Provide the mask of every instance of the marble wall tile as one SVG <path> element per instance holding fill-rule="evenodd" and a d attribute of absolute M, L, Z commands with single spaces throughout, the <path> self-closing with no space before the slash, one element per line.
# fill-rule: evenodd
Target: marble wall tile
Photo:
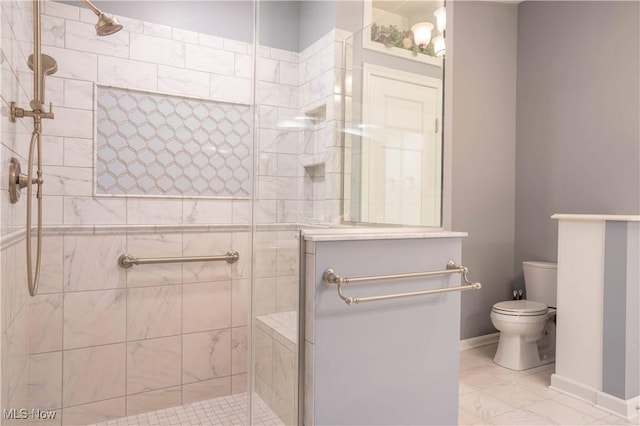
<path fill-rule="evenodd" d="M 27 389 L 29 377 L 28 376 L 28 351 L 29 349 L 27 309 L 19 309 L 15 319 L 7 328 L 5 332 L 2 336 L 0 358 L 2 362 L 3 375 L 1 384 L 2 388 L 2 399 L 5 403 L 7 407 L 26 407 L 28 399 Z"/>
<path fill-rule="evenodd" d="M 248 43 L 241 41 L 234 40 L 230 39 L 224 39 L 223 48 L 226 50 L 245 54 L 249 52 L 250 47 Z"/>
<path fill-rule="evenodd" d="M 248 355 L 247 351 L 248 347 L 248 328 L 246 327 L 231 328 L 231 370 L 233 375 L 237 374 L 246 373 L 248 370 L 247 359 L 248 361 Z"/>
<path fill-rule="evenodd" d="M 183 217 L 185 223 L 194 224 L 217 223 L 232 223 L 232 200 L 201 200 L 185 199 L 183 202 Z"/>
<path fill-rule="evenodd" d="M 203 46 L 220 49 L 222 49 L 224 45 L 224 41 L 223 38 L 218 37 L 208 34 L 200 33 L 198 34 L 199 40 L 199 45 Z"/>
<path fill-rule="evenodd" d="M 251 219 L 251 215 L 252 203 L 250 200 L 233 200 L 232 205 L 232 222 L 235 224 L 250 224 Z"/>
<path fill-rule="evenodd" d="M 141 89 L 158 90 L 158 65 L 151 63 L 104 56 L 100 55 L 98 59 L 98 65 L 97 69 L 98 77 L 97 81 L 103 84 L 108 84 Z"/>
<path fill-rule="evenodd" d="M 287 404 L 292 405 L 295 399 L 296 370 L 296 354 L 283 346 L 278 342 L 274 340 L 273 347 L 273 373 L 272 386 L 276 394 L 282 398 Z"/>
<path fill-rule="evenodd" d="M 46 210 L 46 214 L 43 215 L 43 225 L 58 225 L 63 223 L 63 202 L 64 196 L 51 196 L 43 195 L 43 205 Z M 33 218 L 37 217 L 37 203 L 33 203 Z M 23 218 L 24 220 L 24 215 L 18 216 L 21 223 Z"/>
<path fill-rule="evenodd" d="M 256 72 L 258 81 L 274 82 L 278 82 L 280 78 L 280 62 L 275 60 L 264 58 L 259 58 L 257 62 Z"/>
<path fill-rule="evenodd" d="M 63 298 L 62 294 L 39 294 L 30 300 L 30 318 L 29 325 L 30 353 L 34 354 L 38 353 L 56 351 L 62 350 L 63 310 Z"/>
<path fill-rule="evenodd" d="M 91 139 L 71 138 L 64 138 L 63 151 L 63 163 L 65 166 L 78 167 L 93 167 L 93 143 Z"/>
<path fill-rule="evenodd" d="M 68 20 L 66 21 L 65 42 L 66 48 L 74 50 L 125 58 L 129 57 L 129 31 L 125 29 L 107 37 L 103 37 L 96 35 L 94 25 L 86 23 Z"/>
<path fill-rule="evenodd" d="M 174 336 L 165 338 L 143 340 L 127 343 L 127 391 L 129 395 L 174 386 L 181 384 L 181 336 Z"/>
<path fill-rule="evenodd" d="M 232 313 L 232 327 L 247 326 L 249 321 L 248 314 L 250 284 L 248 279 L 238 280 L 232 280 L 232 305 L 231 309 Z"/>
<path fill-rule="evenodd" d="M 65 351 L 63 362 L 63 406 L 65 407 L 103 400 L 124 395 L 125 391 L 125 362 L 126 350 L 125 343 L 111 345 L 99 346 Z"/>
<path fill-rule="evenodd" d="M 178 67 L 185 67 L 185 62 L 187 55 L 186 48 L 184 43 L 159 37 L 132 33 L 130 36 L 130 58 L 134 60 L 142 61 Z M 197 68 L 190 66 L 188 68 Z"/>
<path fill-rule="evenodd" d="M 210 82 L 210 91 L 209 95 L 210 99 L 225 102 L 248 104 L 251 102 L 251 89 L 252 87 L 251 80 L 243 78 L 214 74 L 216 75 L 211 75 Z"/>
<path fill-rule="evenodd" d="M 79 8 L 73 6 L 55 2 L 44 2 L 43 12 L 44 14 L 73 20 L 79 20 Z"/>
<path fill-rule="evenodd" d="M 232 248 L 232 237 L 230 233 L 213 233 L 204 238 L 202 234 L 183 234 L 183 256 L 199 256 L 220 255 L 225 253 Z M 183 283 L 189 283 L 219 281 L 227 281 L 231 279 L 231 265 L 226 262 L 197 262 L 183 264 Z"/>
<path fill-rule="evenodd" d="M 126 305 L 125 290 L 103 290 L 87 292 L 69 293 L 64 295 L 64 326 L 63 330 L 64 340 L 64 349 L 68 349 L 122 342 L 126 340 Z"/>
<path fill-rule="evenodd" d="M 231 375 L 231 333 L 230 329 L 212 331 L 183 335 L 183 339 L 182 380 L 183 384 L 227 376 Z"/>
<path fill-rule="evenodd" d="M 242 374 L 238 374 L 231 376 L 231 387 L 232 385 L 231 394 L 243 393 L 247 391 L 248 387 L 248 376 L 247 372 Z"/>
<path fill-rule="evenodd" d="M 267 277 L 263 278 L 255 278 L 253 288 L 253 315 L 263 315 L 273 313 L 277 311 L 276 290 L 276 277 Z"/>
<path fill-rule="evenodd" d="M 180 224 L 183 222 L 182 209 L 182 200 L 152 199 L 141 199 L 129 198 L 127 201 L 127 214 L 128 224 Z"/>
<path fill-rule="evenodd" d="M 91 424 L 105 421 L 126 416 L 125 409 L 125 398 L 121 397 L 72 407 L 63 408 L 63 416 L 65 424 L 72 425 Z"/>
<path fill-rule="evenodd" d="M 183 394 L 182 399 L 183 404 L 185 404 L 225 396 L 231 394 L 231 376 L 224 377 L 182 385 L 182 390 Z"/>
<path fill-rule="evenodd" d="M 126 199 L 116 199 L 89 197 L 64 197 L 63 205 L 64 219 L 64 224 L 75 225 L 121 224 L 126 224 Z"/>
<path fill-rule="evenodd" d="M 43 178 L 47 184 L 43 189 L 43 194 L 48 195 L 81 196 L 92 196 L 92 168 L 87 168 L 73 167 L 43 166 Z"/>
<path fill-rule="evenodd" d="M 40 295 L 50 293 L 57 293 L 62 292 L 64 279 L 63 268 L 63 236 L 43 236 L 42 243 L 42 248 L 41 271 L 40 282 L 38 291 Z M 47 204 L 48 211 L 50 204 Z"/>
<path fill-rule="evenodd" d="M 169 93 L 194 96 L 201 98 L 207 98 L 209 93 L 209 81 L 210 77 L 208 73 L 181 68 L 158 65 L 158 90 Z"/>
<path fill-rule="evenodd" d="M 295 410 L 290 401 L 288 401 L 281 397 L 276 393 L 274 392 L 270 407 L 283 423 L 288 425 L 291 424 L 295 424 Z"/>
<path fill-rule="evenodd" d="M 198 39 L 198 33 L 193 31 L 186 30 L 178 28 L 172 28 L 172 38 L 175 40 L 194 44 L 198 44 L 199 40 Z"/>
<path fill-rule="evenodd" d="M 250 272 L 252 260 L 251 251 L 251 235 L 247 232 L 238 233 L 237 232 L 232 234 L 232 248 L 239 253 L 240 256 L 237 262 L 231 265 L 233 279 L 237 279 L 250 278 Z"/>
<path fill-rule="evenodd" d="M 288 85 L 297 86 L 298 82 L 299 69 L 298 65 L 294 63 L 280 62 L 280 68 L 279 83 Z"/>
<path fill-rule="evenodd" d="M 273 375 L 273 339 L 270 334 L 271 332 L 263 329 L 260 327 L 254 327 L 254 335 L 253 340 L 255 359 L 254 357 L 255 367 L 255 371 L 256 377 L 261 379 L 267 387 L 271 387 Z"/>
<path fill-rule="evenodd" d="M 98 74 L 97 55 L 92 53 L 88 53 L 56 47 L 47 47 L 46 53 L 55 58 L 59 64 L 66 64 L 58 69 L 56 76 L 62 78 L 69 78 L 87 81 L 96 81 Z M 57 113 L 59 109 L 56 109 L 56 119 L 47 121 L 48 128 L 52 122 L 59 121 L 59 117 Z"/>
<path fill-rule="evenodd" d="M 133 288 L 127 290 L 127 340 L 135 340 L 174 335 L 180 334 L 181 328 L 182 306 L 181 287 L 173 285 L 166 286 Z"/>
<path fill-rule="evenodd" d="M 298 297 L 300 285 L 298 275 L 288 276 L 284 277 L 278 276 L 276 279 L 276 312 L 283 312 L 294 311 L 298 309 Z"/>
<path fill-rule="evenodd" d="M 193 284 L 183 284 L 183 324 L 182 329 L 183 333 L 189 333 L 201 331 L 228 328 L 231 326 L 231 282 L 211 282 L 213 283 Z"/>
<path fill-rule="evenodd" d="M 150 35 L 158 37 L 168 38 L 172 38 L 172 27 L 165 25 L 158 24 L 149 22 L 144 22 L 143 29 L 144 34 Z"/>
<path fill-rule="evenodd" d="M 31 355 L 29 358 L 29 406 L 36 408 L 50 410 L 60 408 L 62 405 L 61 397 L 62 393 L 62 351 Z"/>
<path fill-rule="evenodd" d="M 182 256 L 182 234 L 142 234 L 140 235 L 127 235 L 127 252 L 135 257 L 178 257 Z M 182 284 L 182 264 L 156 264 L 154 265 L 139 265 L 127 271 L 127 287 L 151 286 L 169 284 Z"/>
<path fill-rule="evenodd" d="M 91 109 L 93 108 L 93 83 L 84 81 L 65 79 L 64 82 L 64 106 L 68 108 Z"/>
<path fill-rule="evenodd" d="M 247 78 L 250 79 L 252 75 L 253 70 L 252 69 L 252 58 L 250 55 L 240 54 L 235 54 L 235 60 L 234 75 L 237 77 Z"/>
<path fill-rule="evenodd" d="M 186 44 L 186 67 L 190 69 L 229 76 L 234 76 L 235 60 L 234 53 L 218 49 L 202 46 Z"/>
<path fill-rule="evenodd" d="M 177 386 L 158 390 L 131 395 L 127 395 L 127 416 L 139 414 L 157 410 L 163 408 L 181 405 L 182 394 L 182 390 L 181 386 Z"/>
<path fill-rule="evenodd" d="M 90 236 L 83 235 L 79 236 L 64 236 L 64 285 L 65 291 L 77 291 L 121 288 L 125 286 L 126 272 L 117 265 L 117 258 L 125 252 L 125 236 L 119 235 L 100 235 Z"/>
<path fill-rule="evenodd" d="M 43 165 L 52 166 L 62 166 L 64 163 L 64 138 L 55 136 L 42 136 L 43 151 L 46 146 L 46 156 L 43 152 Z M 24 193 L 26 196 L 26 189 Z M 27 167 L 27 164 L 24 165 Z"/>

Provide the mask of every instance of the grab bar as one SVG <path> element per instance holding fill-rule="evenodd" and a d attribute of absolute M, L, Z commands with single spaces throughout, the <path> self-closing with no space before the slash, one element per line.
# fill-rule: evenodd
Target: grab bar
<path fill-rule="evenodd" d="M 472 282 L 467 279 L 468 268 L 460 265 L 453 261 L 449 261 L 445 270 L 400 274 L 361 277 L 351 278 L 343 277 L 338 274 L 331 268 L 325 270 L 322 277 L 324 284 L 328 286 L 333 285 L 337 285 L 338 295 L 348 305 L 357 304 L 366 302 L 386 300 L 424 295 L 458 291 L 481 289 L 482 285 L 477 282 Z M 463 278 L 467 285 L 405 293 L 377 296 L 355 298 L 344 295 L 342 291 L 342 285 L 357 283 L 368 281 L 376 281 L 398 279 L 454 274 L 461 273 Z"/>
<path fill-rule="evenodd" d="M 209 256 L 179 257 L 155 258 L 136 258 L 128 254 L 121 255 L 118 259 L 118 265 L 123 268 L 129 268 L 135 265 L 170 263 L 202 262 L 215 261 L 225 261 L 230 264 L 237 262 L 239 259 L 239 253 L 234 250 L 230 250 L 225 255 Z"/>

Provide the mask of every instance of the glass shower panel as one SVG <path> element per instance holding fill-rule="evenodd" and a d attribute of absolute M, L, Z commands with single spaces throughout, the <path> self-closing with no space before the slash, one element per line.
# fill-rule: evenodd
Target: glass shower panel
<path fill-rule="evenodd" d="M 3 190 L 1 242 L 2 332 L 2 425 L 35 408 L 55 414 L 55 424 L 91 424 L 127 417 L 139 424 L 245 424 L 249 423 L 251 318 L 250 309 L 253 251 L 254 160 L 253 29 L 255 6 L 253 2 L 107 2 L 105 12 L 116 14 L 125 28 L 107 37 L 95 36 L 93 14 L 84 7 L 46 0 L 42 9 L 42 51 L 58 60 L 58 74 L 47 78 L 47 101 L 52 101 L 55 120 L 43 120 L 44 212 L 43 260 L 40 292 L 35 298 L 28 298 L 24 264 L 25 237 L 24 202 L 10 205 Z M 26 107 L 32 97 L 31 74 L 26 62 L 32 48 L 32 1 L 1 1 L 2 103 L 7 110 L 11 101 Z M 10 156 L 19 157 L 24 168 L 27 139 L 24 123 L 3 121 L 1 134 L 3 175 Z M 284 278 L 297 274 L 280 261 L 280 268 L 265 275 L 282 288 L 291 284 Z M 279 229 L 267 241 L 283 253 L 288 249 L 289 228 Z M 239 261 L 183 261 L 195 257 L 223 255 L 232 250 L 239 253 Z M 139 260 L 162 259 L 160 263 L 120 266 L 117 259 L 126 253 Z M 293 303 L 283 295 L 278 302 L 283 311 Z"/>

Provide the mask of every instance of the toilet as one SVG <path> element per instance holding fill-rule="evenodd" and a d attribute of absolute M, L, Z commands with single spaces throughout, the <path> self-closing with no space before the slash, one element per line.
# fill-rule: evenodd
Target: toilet
<path fill-rule="evenodd" d="M 494 327 L 500 331 L 499 342 L 494 361 L 498 365 L 514 370 L 523 370 L 554 362 L 555 358 L 555 332 L 557 269 L 557 263 L 530 261 L 523 261 L 523 268 L 527 300 L 516 300 L 500 302 L 493 305 L 490 316 Z"/>

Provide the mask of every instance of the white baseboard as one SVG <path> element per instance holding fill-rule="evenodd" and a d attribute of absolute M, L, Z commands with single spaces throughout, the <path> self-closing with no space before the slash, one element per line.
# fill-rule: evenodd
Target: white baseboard
<path fill-rule="evenodd" d="M 552 389 L 580 399 L 592 404 L 596 404 L 598 390 L 594 388 L 590 387 L 554 373 L 551 376 L 550 388 Z"/>
<path fill-rule="evenodd" d="M 495 333 L 474 337 L 466 339 L 460 341 L 460 351 L 462 351 L 491 344 L 497 343 L 499 339 L 499 332 Z"/>
<path fill-rule="evenodd" d="M 599 408 L 621 417 L 629 421 L 635 420 L 639 418 L 638 408 L 640 405 L 639 397 L 635 397 L 628 400 L 624 400 L 585 385 L 555 374 L 551 375 L 551 383 L 550 388 L 573 397 L 584 401 L 590 403 Z"/>
<path fill-rule="evenodd" d="M 637 419 L 639 416 L 638 407 L 640 403 L 638 397 L 633 398 L 626 400 L 624 400 L 602 392 L 598 392 L 596 400 L 596 406 L 602 408 L 626 419 L 630 421 Z"/>

